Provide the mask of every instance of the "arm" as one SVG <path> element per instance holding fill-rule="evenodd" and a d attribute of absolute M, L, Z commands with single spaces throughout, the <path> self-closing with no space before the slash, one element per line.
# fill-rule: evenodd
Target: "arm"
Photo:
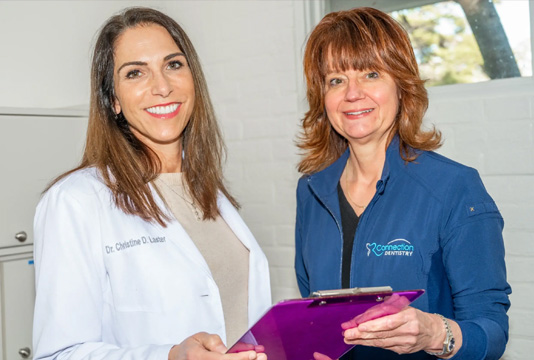
<path fill-rule="evenodd" d="M 508 297 L 511 289 L 506 281 L 506 271 L 504 259 L 504 248 L 502 236 L 502 220 L 498 214 L 478 214 L 481 218 L 457 228 L 451 233 L 451 240 L 443 247 L 443 259 L 451 287 L 455 311 L 454 317 L 462 332 L 464 343 L 458 352 L 459 358 L 484 359 L 498 359 L 503 354 L 508 338 L 508 318 L 506 313 L 510 305 Z"/>
<path fill-rule="evenodd" d="M 35 244 L 34 251 L 36 278 L 36 298 L 34 320 L 34 343 L 35 359 L 54 359 L 58 357 L 72 359 L 126 359 L 157 359 L 166 358 L 173 344 L 123 348 L 102 341 L 102 333 L 103 289 L 106 274 L 100 248 L 100 229 L 98 217 L 101 212 L 90 197 L 80 191 L 74 194 L 63 191 L 57 186 L 47 192 L 37 207 L 34 223 Z"/>
<path fill-rule="evenodd" d="M 297 207 L 296 214 L 295 237 L 295 249 L 296 253 L 295 258 L 295 266 L 297 281 L 301 295 L 301 296 L 305 297 L 309 296 L 310 292 L 309 285 L 309 280 L 302 253 L 303 249 L 302 250 L 303 245 L 301 229 L 302 222 L 301 218 L 302 214 L 302 206 L 301 201 L 302 195 L 301 195 L 303 183 L 303 179 L 301 179 L 298 184 L 297 191 Z"/>

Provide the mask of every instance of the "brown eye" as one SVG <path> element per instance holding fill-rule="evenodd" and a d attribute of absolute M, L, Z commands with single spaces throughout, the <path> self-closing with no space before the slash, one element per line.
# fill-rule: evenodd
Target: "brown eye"
<path fill-rule="evenodd" d="M 378 72 L 372 72 L 368 73 L 366 77 L 370 79 L 375 79 L 379 78 L 379 76 Z"/>
<path fill-rule="evenodd" d="M 126 78 L 131 79 L 139 77 L 141 74 L 142 73 L 138 70 L 131 70 L 126 74 Z"/>
<path fill-rule="evenodd" d="M 334 86 L 338 85 L 342 83 L 342 80 L 338 78 L 333 78 L 328 81 L 328 83 L 330 86 Z"/>
<path fill-rule="evenodd" d="M 181 68 L 182 66 L 183 68 L 183 63 L 179 61 L 175 60 L 176 61 L 172 61 L 168 64 L 167 68 L 172 70 L 176 70 Z"/>

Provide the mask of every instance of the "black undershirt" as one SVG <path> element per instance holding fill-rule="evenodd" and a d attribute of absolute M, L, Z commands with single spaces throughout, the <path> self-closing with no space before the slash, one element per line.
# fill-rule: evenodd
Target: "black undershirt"
<path fill-rule="evenodd" d="M 345 196 L 340 183 L 339 182 L 337 188 L 340 207 L 341 219 L 341 224 L 343 236 L 342 266 L 342 288 L 350 288 L 350 274 L 352 259 L 352 253 L 356 229 L 358 225 L 359 218 Z"/>

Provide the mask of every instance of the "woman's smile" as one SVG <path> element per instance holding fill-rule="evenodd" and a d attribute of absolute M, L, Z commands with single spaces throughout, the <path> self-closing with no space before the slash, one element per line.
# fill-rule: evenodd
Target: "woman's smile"
<path fill-rule="evenodd" d="M 348 111 L 344 112 L 345 115 L 350 118 L 358 118 L 363 117 L 367 115 L 373 111 L 375 109 L 363 109 L 365 110 L 352 111 Z"/>
<path fill-rule="evenodd" d="M 172 118 L 178 114 L 180 110 L 181 103 L 175 102 L 174 103 L 162 104 L 151 107 L 145 109 L 147 113 L 154 117 L 161 119 L 167 119 Z"/>

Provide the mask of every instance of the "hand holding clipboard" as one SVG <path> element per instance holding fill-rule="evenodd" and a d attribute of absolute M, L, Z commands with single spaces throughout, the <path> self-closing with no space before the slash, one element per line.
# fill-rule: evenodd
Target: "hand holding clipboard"
<path fill-rule="evenodd" d="M 394 292 L 388 286 L 378 288 L 360 288 L 331 291 L 319 292 L 314 297 L 281 301 L 270 308 L 259 321 L 248 330 L 234 346 L 229 349 L 227 353 L 235 353 L 252 345 L 257 346 L 262 345 L 269 359 L 282 360 L 309 360 L 314 358 L 314 353 L 318 353 L 333 359 L 337 359 L 354 346 L 344 343 L 341 324 L 345 324 L 345 329 L 356 324 L 399 312 L 418 297 L 423 294 L 423 290 L 398 291 Z"/>

